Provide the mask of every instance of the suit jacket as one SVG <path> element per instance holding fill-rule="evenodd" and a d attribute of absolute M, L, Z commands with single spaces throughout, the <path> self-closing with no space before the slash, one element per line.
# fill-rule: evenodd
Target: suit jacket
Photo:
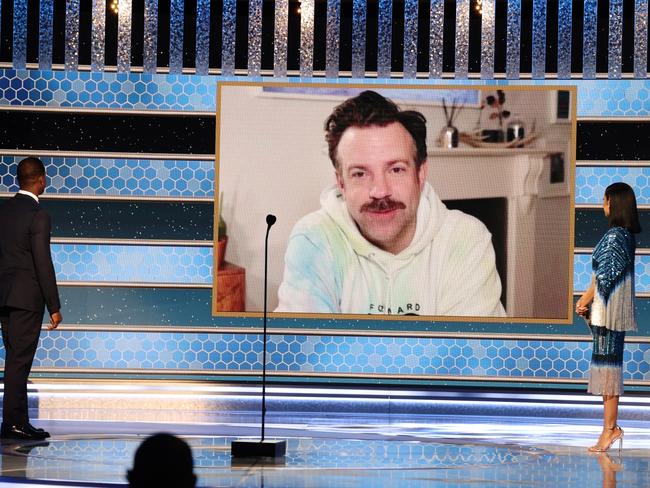
<path fill-rule="evenodd" d="M 0 207 L 0 307 L 10 307 L 42 313 L 45 304 L 51 314 L 60 310 L 60 303 L 50 248 L 50 237 L 51 225 L 49 216 L 34 199 L 27 195 L 17 194 Z"/>

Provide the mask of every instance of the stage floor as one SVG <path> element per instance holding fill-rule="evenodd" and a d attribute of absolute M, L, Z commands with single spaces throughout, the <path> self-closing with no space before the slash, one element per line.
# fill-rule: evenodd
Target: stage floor
<path fill-rule="evenodd" d="M 168 431 L 182 436 L 192 445 L 199 487 L 312 487 L 317 488 L 374 487 L 528 486 L 535 487 L 650 487 L 650 425 L 643 421 L 624 421 L 625 436 L 622 454 L 616 449 L 607 454 L 595 455 L 587 453 L 586 448 L 594 442 L 600 430 L 597 420 L 508 417 L 395 415 L 389 417 L 342 414 L 330 417 L 298 416 L 283 420 L 283 415 L 267 416 L 267 437 L 288 439 L 286 459 L 280 464 L 274 465 L 251 462 L 233 463 L 230 456 L 231 439 L 260 434 L 253 417 L 230 415 L 226 422 L 203 424 L 166 424 L 127 422 L 40 421 L 35 423 L 50 430 L 52 437 L 48 442 L 8 444 L 2 446 L 0 485 L 6 486 L 31 480 L 30 486 L 87 486 L 126 485 L 124 474 L 131 465 L 134 451 L 148 433 Z"/>

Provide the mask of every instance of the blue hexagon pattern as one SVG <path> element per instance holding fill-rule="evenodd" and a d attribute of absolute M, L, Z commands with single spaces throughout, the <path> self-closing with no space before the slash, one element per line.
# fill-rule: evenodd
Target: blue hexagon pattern
<path fill-rule="evenodd" d="M 219 78 L 214 76 L 66 71 L 48 71 L 1 69 L 0 74 L 0 105 L 128 109 L 149 110 L 173 110 L 214 112 L 216 108 L 216 83 Z M 453 85 L 482 85 L 488 84 L 509 85 L 553 85 L 578 87 L 578 116 L 623 116 L 630 117 L 648 116 L 650 112 L 650 80 L 507 80 L 418 80 L 418 83 L 434 86 L 438 84 Z M 324 82 L 321 78 L 311 80 L 294 77 L 282 81 L 297 82 Z M 342 84 L 359 82 L 353 79 L 340 78 L 326 81 Z M 394 84 L 413 84 L 411 79 L 393 79 Z M 384 79 L 365 79 L 364 84 L 385 83 Z M 246 77 L 237 77 L 238 82 L 250 80 Z"/>
<path fill-rule="evenodd" d="M 148 197 L 172 197 L 211 198 L 214 194 L 215 163 L 211 160 L 163 160 L 42 157 L 49 179 L 47 194 L 67 194 Z M 0 156 L 0 192 L 14 192 L 19 190 L 15 176 L 17 164 L 23 157 L 11 156 Z"/>
<path fill-rule="evenodd" d="M 212 247 L 137 246 L 53 244 L 51 248 L 58 282 L 75 281 L 173 283 L 212 284 Z"/>
<path fill-rule="evenodd" d="M 270 371 L 287 372 L 351 373 L 487 377 L 583 379 L 589 366 L 592 345 L 588 342 L 483 339 L 315 336 L 288 335 L 280 336 L 273 335 L 269 338 L 267 355 Z M 42 335 L 34 365 L 38 367 L 59 368 L 138 369 L 166 369 L 204 372 L 225 371 L 260 372 L 262 337 L 256 334 L 246 335 L 241 334 L 161 332 L 110 332 L 57 330 Z M 625 344 L 625 379 L 650 381 L 650 344 Z"/>

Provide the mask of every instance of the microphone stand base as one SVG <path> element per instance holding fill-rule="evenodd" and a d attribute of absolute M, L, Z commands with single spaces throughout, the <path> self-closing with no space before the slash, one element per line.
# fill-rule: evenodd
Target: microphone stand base
<path fill-rule="evenodd" d="M 234 440 L 231 445 L 231 458 L 280 458 L 285 456 L 286 452 L 286 440 L 266 440 L 262 441 L 258 440 Z"/>

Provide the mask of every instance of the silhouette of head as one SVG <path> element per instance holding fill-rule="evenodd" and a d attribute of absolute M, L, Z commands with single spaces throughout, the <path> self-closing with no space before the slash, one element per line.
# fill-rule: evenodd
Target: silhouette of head
<path fill-rule="evenodd" d="M 193 461 L 191 449 L 185 441 L 173 435 L 165 433 L 157 433 L 144 440 L 135 453 L 132 469 L 128 471 L 127 476 L 130 488 L 194 488 L 196 484 L 196 477 L 193 472 Z"/>
<path fill-rule="evenodd" d="M 19 186 L 22 190 L 26 190 L 38 195 L 42 194 L 44 192 L 46 185 L 46 174 L 44 165 L 42 161 L 35 157 L 27 157 L 20 161 L 17 168 L 17 178 Z"/>

